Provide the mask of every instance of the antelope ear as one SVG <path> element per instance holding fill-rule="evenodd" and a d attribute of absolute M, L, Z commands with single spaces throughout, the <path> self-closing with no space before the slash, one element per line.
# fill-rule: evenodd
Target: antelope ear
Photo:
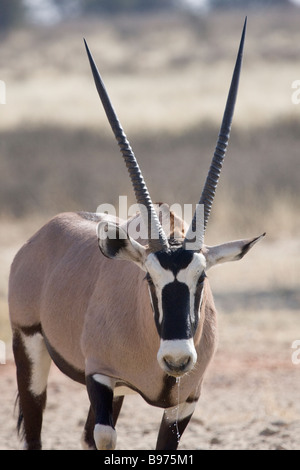
<path fill-rule="evenodd" d="M 99 247 L 104 256 L 113 259 L 118 259 L 130 261 L 135 263 L 145 270 L 144 265 L 146 258 L 146 249 L 132 238 L 127 233 L 122 227 L 111 222 L 101 221 L 97 226 L 97 234 Z"/>
<path fill-rule="evenodd" d="M 206 259 L 207 266 L 206 269 L 208 269 L 214 265 L 230 261 L 240 260 L 256 243 L 264 237 L 266 233 L 265 233 L 260 236 L 252 239 L 238 240 L 211 247 L 205 246 L 203 253 Z"/>

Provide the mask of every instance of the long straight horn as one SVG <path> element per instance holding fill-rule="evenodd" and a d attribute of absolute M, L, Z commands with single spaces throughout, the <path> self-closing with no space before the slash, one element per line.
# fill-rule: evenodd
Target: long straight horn
<path fill-rule="evenodd" d="M 141 207 L 141 214 L 145 224 L 148 228 L 148 237 L 150 250 L 153 252 L 160 251 L 167 251 L 169 248 L 168 240 L 162 228 L 156 213 L 147 188 L 135 156 L 133 152 L 108 96 L 102 79 L 85 40 L 84 41 L 97 90 L 110 124 L 119 146 L 131 179 L 137 202 Z"/>
<path fill-rule="evenodd" d="M 204 234 L 210 214 L 216 190 L 222 167 L 229 139 L 235 104 L 238 90 L 239 80 L 242 62 L 243 51 L 247 20 L 246 16 L 243 29 L 239 48 L 230 88 L 220 130 L 217 143 L 212 161 L 206 180 L 199 203 L 199 205 L 204 205 L 204 214 L 203 214 L 201 227 L 196 227 L 196 219 L 200 219 L 195 216 L 201 212 L 196 210 L 191 224 L 186 235 L 186 242 L 192 241 L 195 242 L 194 247 L 199 250 L 203 244 L 204 240 Z M 192 238 L 196 236 L 196 240 Z"/>

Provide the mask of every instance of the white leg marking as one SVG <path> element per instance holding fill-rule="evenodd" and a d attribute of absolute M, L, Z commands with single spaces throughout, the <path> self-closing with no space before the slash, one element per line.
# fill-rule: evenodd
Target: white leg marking
<path fill-rule="evenodd" d="M 24 334 L 21 334 L 22 340 L 26 350 L 28 356 L 31 362 L 32 368 L 29 388 L 32 394 L 36 395 L 36 396 L 41 394 L 46 390 L 48 376 L 51 362 L 51 359 L 49 355 L 43 338 L 40 333 L 36 333 L 36 334 L 28 336 Z"/>
<path fill-rule="evenodd" d="M 94 428 L 94 438 L 96 446 L 98 450 L 114 450 L 116 445 L 117 435 L 116 431 L 109 425 L 105 425 L 103 424 L 97 423 Z M 116 383 L 116 379 L 110 377 L 102 374 L 93 374 L 93 379 L 97 382 L 109 388 L 114 392 L 114 388 Z"/>
<path fill-rule="evenodd" d="M 114 450 L 116 445 L 117 435 L 116 431 L 110 426 L 108 425 L 96 424 L 95 428 L 94 429 L 94 439 L 98 450 Z"/>
<path fill-rule="evenodd" d="M 93 374 L 93 376 L 92 376 L 95 381 L 113 390 L 114 390 L 115 385 L 116 381 L 115 379 L 105 375 L 99 374 Z"/>

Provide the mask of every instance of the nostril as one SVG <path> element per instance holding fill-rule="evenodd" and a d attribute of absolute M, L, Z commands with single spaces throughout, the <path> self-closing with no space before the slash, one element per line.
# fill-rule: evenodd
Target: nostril
<path fill-rule="evenodd" d="M 185 340 L 165 340 L 161 339 L 161 343 L 157 355 L 158 363 L 165 373 L 175 377 L 181 376 L 193 369 L 194 365 L 196 364 L 197 358 L 197 353 L 195 349 L 193 340 L 192 338 Z"/>
<path fill-rule="evenodd" d="M 177 360 L 173 360 L 171 357 L 167 356 L 163 359 L 167 367 L 172 371 L 184 371 L 188 366 L 191 361 L 191 357 L 190 356 L 186 356 Z"/>

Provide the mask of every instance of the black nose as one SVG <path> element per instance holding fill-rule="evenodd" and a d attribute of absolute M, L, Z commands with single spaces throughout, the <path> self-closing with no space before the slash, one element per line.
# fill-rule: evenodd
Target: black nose
<path fill-rule="evenodd" d="M 176 375 L 182 375 L 185 371 L 189 365 L 191 358 L 190 356 L 185 356 L 176 361 L 172 360 L 172 358 L 168 356 L 165 356 L 163 360 L 168 369 L 169 369 L 170 373 L 174 373 Z"/>

